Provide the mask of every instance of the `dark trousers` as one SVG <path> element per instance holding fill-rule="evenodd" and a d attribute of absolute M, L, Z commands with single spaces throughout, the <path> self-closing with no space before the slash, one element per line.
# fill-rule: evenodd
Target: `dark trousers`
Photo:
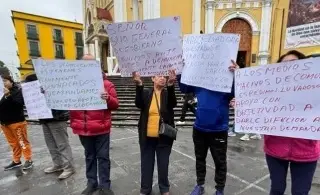
<path fill-rule="evenodd" d="M 287 160 L 283 160 L 266 155 L 266 159 L 270 173 L 271 185 L 270 195 L 283 195 L 286 189 L 286 185 L 287 175 L 289 165 L 290 165 L 290 169 L 292 184 L 292 190 L 291 188 L 292 195 L 308 195 L 311 188 L 313 178 L 317 165 L 317 161 L 311 162 L 291 162 Z"/>
<path fill-rule="evenodd" d="M 171 153 L 172 145 L 159 144 L 159 138 L 146 138 L 145 142 L 140 144 L 141 160 L 141 188 L 140 193 L 147 195 L 152 192 L 153 176 L 155 161 L 155 154 L 157 159 L 158 175 L 158 182 L 161 193 L 169 192 L 170 185 L 169 183 L 168 176 L 169 158 Z"/>
<path fill-rule="evenodd" d="M 194 147 L 196 159 L 196 164 L 197 184 L 202 186 L 205 182 L 206 170 L 206 159 L 209 148 L 215 164 L 215 175 L 216 189 L 223 191 L 225 186 L 227 173 L 227 160 L 226 162 L 227 154 L 226 156 L 227 151 L 228 131 L 210 133 L 204 132 L 194 129 L 193 132 L 193 137 Z"/>
<path fill-rule="evenodd" d="M 88 181 L 88 185 L 95 187 L 106 188 L 110 188 L 110 161 L 109 156 L 110 138 L 110 134 L 102 134 L 104 135 L 92 136 L 79 136 L 82 144 L 85 150 L 86 166 L 86 176 Z M 97 180 L 99 176 L 99 181 Z"/>
<path fill-rule="evenodd" d="M 180 121 L 185 121 L 186 114 L 189 109 L 192 113 L 196 113 L 194 112 L 196 111 L 194 106 L 188 103 L 188 100 L 185 100 L 182 107 L 182 115 L 181 113 Z"/>

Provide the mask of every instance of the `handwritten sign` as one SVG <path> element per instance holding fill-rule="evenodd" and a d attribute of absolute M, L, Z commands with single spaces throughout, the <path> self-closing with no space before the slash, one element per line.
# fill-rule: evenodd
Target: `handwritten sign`
<path fill-rule="evenodd" d="M 214 91 L 225 92 L 230 93 L 232 88 L 233 80 L 233 74 L 228 69 L 231 64 L 231 60 L 236 60 L 239 46 L 240 35 L 232 34 L 226 34 L 219 33 L 215 34 L 189 35 L 184 35 L 183 48 L 183 56 L 185 64 L 182 75 L 181 82 L 190 85 L 205 88 Z"/>
<path fill-rule="evenodd" d="M 174 69 L 181 70 L 183 66 L 182 58 L 181 28 L 180 17 L 169 17 L 165 18 L 155 19 L 148 20 L 110 24 L 105 27 L 112 45 L 114 51 L 119 63 L 119 67 L 122 77 L 132 77 L 132 72 L 137 71 L 142 76 L 167 75 L 169 69 Z"/>
<path fill-rule="evenodd" d="M 320 140 L 320 72 L 320 58 L 311 58 L 303 60 L 286 62 L 279 64 L 253 67 L 237 70 L 235 78 L 235 94 L 236 98 L 235 115 L 236 132 L 256 133 L 261 134 Z"/>
<path fill-rule="evenodd" d="M 101 99 L 100 95 L 104 90 L 101 68 L 99 62 L 87 60 L 77 60 L 72 61 L 68 60 L 47 60 L 35 59 L 33 62 L 37 75 L 42 87 L 44 88 L 48 106 L 52 109 L 63 110 L 93 110 L 106 109 L 107 105 L 105 101 Z"/>
<path fill-rule="evenodd" d="M 2 79 L 0 79 L 0 100 L 4 95 L 4 84 Z"/>
<path fill-rule="evenodd" d="M 24 101 L 26 106 L 29 119 L 46 119 L 53 118 L 51 109 L 47 106 L 46 100 L 44 95 L 41 91 L 40 85 L 39 81 L 35 81 L 31 82 L 21 84 L 23 95 Z"/>

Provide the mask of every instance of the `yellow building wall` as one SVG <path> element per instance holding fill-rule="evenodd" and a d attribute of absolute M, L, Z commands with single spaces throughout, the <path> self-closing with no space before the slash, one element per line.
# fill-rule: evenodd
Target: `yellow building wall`
<path fill-rule="evenodd" d="M 127 17 L 127 21 L 133 21 L 133 11 L 132 6 L 133 8 L 132 1 L 133 0 L 126 0 L 126 7 Z"/>
<path fill-rule="evenodd" d="M 205 34 L 205 21 L 206 23 L 205 18 L 205 0 L 202 0 L 201 3 L 201 17 L 200 28 Z"/>
<path fill-rule="evenodd" d="M 193 0 L 161 0 L 161 17 L 172 16 L 180 16 L 181 18 L 181 23 L 182 33 L 184 34 L 188 34 L 192 33 L 192 25 L 193 5 Z"/>
<path fill-rule="evenodd" d="M 76 59 L 75 32 L 82 32 L 82 24 L 75 23 L 59 20 L 52 19 L 44 17 L 13 12 L 13 18 L 16 35 L 16 40 L 18 48 L 19 58 L 21 66 L 20 69 L 21 76 L 23 77 L 33 72 L 33 66 L 25 63 L 32 58 L 29 55 L 29 41 L 27 38 L 27 24 L 34 24 L 37 26 L 37 30 L 39 37 L 39 49 L 42 59 L 55 59 L 55 44 L 53 38 L 53 28 L 61 29 L 64 42 L 63 45 L 64 49 L 64 53 L 65 59 L 70 60 Z"/>

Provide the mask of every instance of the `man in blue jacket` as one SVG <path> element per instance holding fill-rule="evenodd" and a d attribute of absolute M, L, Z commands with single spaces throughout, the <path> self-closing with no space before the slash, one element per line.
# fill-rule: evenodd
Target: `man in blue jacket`
<path fill-rule="evenodd" d="M 206 159 L 209 147 L 216 167 L 215 173 L 216 191 L 215 195 L 224 195 L 224 189 L 226 181 L 227 171 L 227 155 L 226 157 L 229 123 L 229 104 L 234 96 L 234 85 L 231 93 L 227 93 L 212 91 L 203 88 L 186 85 L 180 82 L 181 76 L 180 74 L 178 78 L 180 89 L 182 93 L 194 93 L 196 96 L 198 101 L 196 113 L 196 119 L 194 124 L 193 137 L 194 147 L 196 159 L 196 166 L 197 184 L 191 194 L 192 195 L 199 195 L 204 194 L 204 188 L 206 172 Z M 230 71 L 234 72 L 238 65 L 232 60 L 232 64 L 229 68 Z"/>

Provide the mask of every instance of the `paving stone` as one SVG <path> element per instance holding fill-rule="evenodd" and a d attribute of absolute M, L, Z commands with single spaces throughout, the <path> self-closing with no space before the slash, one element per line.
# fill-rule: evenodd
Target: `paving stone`
<path fill-rule="evenodd" d="M 34 169 L 27 172 L 21 177 L 17 178 L 14 171 L 4 171 L 0 168 L 0 195 L 79 195 L 86 185 L 85 170 L 84 152 L 77 136 L 69 129 L 70 140 L 72 147 L 76 169 L 76 173 L 67 180 L 61 181 L 57 179 L 58 174 L 46 174 L 43 172 L 44 168 L 53 165 L 43 137 L 41 126 L 37 125 L 29 125 L 29 137 L 32 144 L 35 164 Z M 267 168 L 262 150 L 262 141 L 251 141 L 245 142 L 239 141 L 240 135 L 229 139 L 228 158 L 228 177 L 225 191 L 227 195 L 266 195 L 270 185 Z M 112 128 L 110 157 L 111 155 L 111 171 L 112 187 L 116 195 L 139 195 L 140 181 L 140 153 L 136 127 L 128 127 L 124 128 Z M 196 182 L 195 165 L 195 160 L 192 137 L 192 128 L 180 128 L 178 138 L 174 145 L 170 158 L 169 177 L 171 185 L 171 195 L 185 195 L 190 194 Z M 209 152 L 207 161 L 206 194 L 211 195 L 213 194 L 215 184 L 214 179 L 214 164 Z M 4 166 L 11 162 L 11 150 L 3 136 L 0 136 L 0 166 Z M 311 195 L 316 195 L 320 194 L 320 169 L 318 169 L 314 178 Z M 155 166 L 153 194 L 159 194 L 157 179 L 157 169 Z M 290 194 L 290 179 L 288 175 L 288 185 L 287 194 Z"/>

